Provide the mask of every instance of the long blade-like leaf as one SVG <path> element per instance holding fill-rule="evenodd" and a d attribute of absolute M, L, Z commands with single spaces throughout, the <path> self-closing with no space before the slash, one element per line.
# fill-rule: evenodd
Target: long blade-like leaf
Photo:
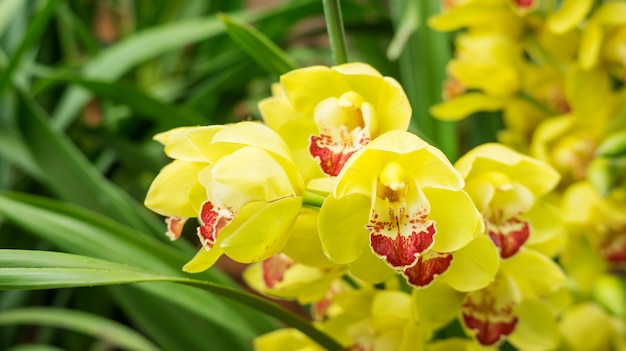
<path fill-rule="evenodd" d="M 108 99 L 129 106 L 135 113 L 144 115 L 153 118 L 164 130 L 182 125 L 202 125 L 207 123 L 207 118 L 200 114 L 190 109 L 183 107 L 177 107 L 167 103 L 162 102 L 155 98 L 129 85 L 118 83 L 78 78 L 68 78 L 64 77 L 54 79 L 58 82 L 65 82 L 79 85 L 100 98 Z"/>
<path fill-rule="evenodd" d="M 0 94 L 2 94 L 3 90 L 8 86 L 11 80 L 13 73 L 20 63 L 22 57 L 31 46 L 36 42 L 44 31 L 50 18 L 56 9 L 56 7 L 60 4 L 61 0 L 50 0 L 45 2 L 45 4 L 30 24 L 27 32 L 25 36 L 22 40 L 16 51 L 12 56 L 6 68 L 0 74 Z"/>
<path fill-rule="evenodd" d="M 83 68 L 82 75 L 88 79 L 106 80 L 111 81 L 115 80 L 134 66 L 149 59 L 192 43 L 225 34 L 224 28 L 217 17 L 209 17 L 178 22 L 149 29 L 132 35 L 103 52 L 97 57 L 87 63 Z M 64 94 L 53 116 L 55 128 L 64 128 L 74 119 L 78 112 L 88 100 L 90 95 L 84 89 L 73 88 Z M 311 1 L 303 1 L 296 4 L 288 4 L 284 8 L 267 12 L 255 12 L 249 11 L 238 13 L 233 13 L 232 17 L 245 22 L 249 22 L 276 17 L 288 17 L 293 13 L 298 13 L 299 9 L 309 7 Z"/>
<path fill-rule="evenodd" d="M 33 307 L 27 308 L 3 311 L 0 315 L 0 325 L 9 325 L 24 324 L 62 328 L 83 333 L 102 340 L 111 345 L 115 345 L 128 350 L 147 351 L 151 351 L 160 350 L 157 346 L 140 334 L 124 325 L 99 316 L 79 311 L 57 308 L 50 308 Z"/>
<path fill-rule="evenodd" d="M 46 121 L 45 112 L 38 107 L 34 101 L 23 93 L 19 93 L 22 104 L 22 112 L 19 121 L 23 137 L 28 140 L 31 153 L 38 165 L 47 174 L 42 180 L 47 181 L 46 185 L 60 197 L 71 202 L 110 216 L 115 219 L 150 233 L 156 227 L 150 227 L 142 220 L 140 213 L 146 211 L 126 194 L 122 192 L 100 174 L 97 170 L 71 142 L 65 135 L 52 129 Z"/>
<path fill-rule="evenodd" d="M 106 218 L 60 201 L 23 194 L 0 193 L 0 216 L 53 244 L 61 250 L 108 260 L 174 276 L 189 276 L 180 271 L 183 265 L 192 254 L 178 251 L 171 246 Z M 259 316 L 235 310 L 231 306 L 188 287 L 177 287 L 170 284 L 152 284 L 139 287 L 146 292 L 159 297 L 200 316 L 206 321 L 226 330 L 236 331 L 240 335 L 252 336 L 260 329 L 247 322 L 247 318 L 253 321 L 259 322 Z M 224 284 L 234 285 L 216 270 L 210 270 L 196 276 L 202 279 L 206 279 Z M 270 328 L 270 323 L 266 321 L 260 326 L 263 331 Z"/>
<path fill-rule="evenodd" d="M 219 17 L 223 23 L 229 36 L 245 51 L 264 69 L 269 73 L 278 76 L 298 67 L 296 62 L 273 42 L 259 31 L 252 27 L 239 22 L 222 13 Z"/>
<path fill-rule="evenodd" d="M 26 250 L 0 250 L 0 289 L 45 289 L 75 287 L 82 287 L 140 282 L 170 281 L 200 288 L 249 306 L 266 313 L 293 327 L 297 328 L 324 347 L 330 350 L 342 350 L 342 346 L 324 333 L 315 328 L 312 324 L 301 317 L 258 296 L 231 288 L 203 281 L 184 278 L 158 275 L 121 265 L 92 258 L 64 253 Z"/>

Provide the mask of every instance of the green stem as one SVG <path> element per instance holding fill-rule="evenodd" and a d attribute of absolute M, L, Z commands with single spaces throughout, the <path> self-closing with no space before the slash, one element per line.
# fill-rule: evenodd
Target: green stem
<path fill-rule="evenodd" d="M 317 193 L 306 190 L 305 190 L 303 194 L 303 204 L 304 206 L 320 208 L 322 205 L 327 196 L 324 196 Z"/>
<path fill-rule="evenodd" d="M 348 62 L 345 35 L 339 0 L 323 0 L 323 5 L 325 18 L 333 60 L 336 65 L 342 64 Z"/>

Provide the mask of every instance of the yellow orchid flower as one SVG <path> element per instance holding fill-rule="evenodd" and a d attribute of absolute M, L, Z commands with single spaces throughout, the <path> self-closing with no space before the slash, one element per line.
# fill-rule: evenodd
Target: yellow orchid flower
<path fill-rule="evenodd" d="M 156 212 L 174 218 L 168 220 L 169 227 L 181 230 L 183 218 L 198 217 L 200 224 L 197 233 L 204 248 L 185 266 L 185 270 L 195 272 L 207 269 L 224 253 L 239 262 L 251 262 L 261 260 L 276 254 L 285 244 L 290 228 L 300 213 L 302 199 L 303 183 L 291 158 L 290 150 L 277 134 L 262 124 L 253 122 L 242 122 L 227 126 L 192 127 L 180 128 L 157 135 L 155 139 L 165 144 L 165 152 L 175 160 L 163 169 L 153 182 L 146 197 L 145 205 Z M 173 240 L 180 234 L 170 233 Z"/>
<path fill-rule="evenodd" d="M 594 11 L 583 31 L 579 48 L 579 60 L 580 66 L 587 71 L 600 63 L 604 49 L 607 54 L 609 60 L 617 56 L 619 62 L 624 66 L 624 61 L 623 54 L 619 52 L 624 48 L 623 42 L 620 44 L 612 39 L 607 42 L 607 34 L 609 38 L 613 35 L 623 36 L 619 33 L 626 25 L 626 16 L 622 15 L 626 12 L 626 3 L 619 1 L 603 3 L 598 9 Z M 609 48 L 604 48 L 605 44 L 609 44 Z M 612 54 L 617 48 L 617 55 Z"/>
<path fill-rule="evenodd" d="M 594 0 L 564 0 L 557 11 L 549 13 L 547 20 L 547 25 L 551 32 L 561 34 L 570 31 L 582 23 L 594 4 Z"/>
<path fill-rule="evenodd" d="M 560 178 L 559 174 L 546 164 L 499 144 L 490 143 L 478 146 L 459 159 L 455 165 L 466 181 L 466 190 L 483 216 L 488 236 L 498 248 L 502 259 L 496 279 L 486 287 L 466 293 L 461 305 L 462 324 L 481 345 L 491 346 L 499 344 L 505 339 L 521 349 L 549 349 L 557 346 L 558 336 L 555 317 L 541 299 L 553 292 L 564 282 L 565 276 L 559 266 L 547 256 L 537 251 L 525 248 L 525 246 L 539 246 L 562 235 L 558 211 L 553 207 L 541 201 L 541 197 L 554 189 Z M 545 327 L 539 329 L 531 326 L 540 324 Z"/>
<path fill-rule="evenodd" d="M 411 114 L 411 108 L 405 93 L 397 81 L 390 77 L 384 77 L 371 66 L 361 63 L 350 63 L 332 67 L 315 66 L 294 70 L 280 77 L 280 87 L 273 88 L 274 96 L 261 101 L 259 107 L 263 120 L 284 138 L 294 151 L 300 168 L 305 180 L 322 177 L 323 175 L 336 176 L 350 156 L 380 134 L 395 129 L 407 130 Z"/>
<path fill-rule="evenodd" d="M 563 314 L 559 326 L 563 341 L 563 345 L 566 349 L 575 351 L 598 350 L 626 350 L 626 324 L 623 319 L 619 319 L 611 316 L 599 306 L 591 302 L 585 302 L 569 307 Z"/>
<path fill-rule="evenodd" d="M 476 233 L 482 231 L 481 219 L 467 194 L 461 191 L 464 181 L 441 152 L 411 133 L 400 131 L 392 131 L 379 136 L 352 157 L 337 178 L 333 196 L 328 197 L 320 209 L 319 230 L 323 246 L 329 258 L 338 264 L 350 264 L 351 272 L 361 279 L 372 282 L 385 280 L 393 271 L 400 272 L 410 284 L 420 287 L 430 284 L 436 276 L 442 275 L 450 269 L 450 284 L 461 286 L 472 284 L 467 277 L 459 273 L 463 269 L 451 267 L 471 267 L 493 273 L 485 281 L 479 280 L 472 283 L 487 285 L 497 268 L 497 257 L 485 267 L 469 262 L 473 255 L 462 250 L 478 250 L 483 257 L 492 257 L 493 247 L 480 242 L 468 246 Z M 356 269 L 362 260 L 368 263 L 369 269 Z M 382 269 L 376 267 L 376 261 L 385 263 Z"/>
<path fill-rule="evenodd" d="M 494 32 L 498 32 L 515 37 L 519 36 L 520 32 L 523 27 L 523 21 L 519 15 L 514 10 L 518 8 L 522 10 L 524 6 L 516 6 L 507 0 L 467 0 L 445 6 L 443 12 L 429 18 L 428 25 L 435 30 L 444 31 L 451 31 L 466 28 L 472 31 Z"/>
<path fill-rule="evenodd" d="M 370 289 L 350 290 L 340 292 L 333 296 L 332 303 L 328 310 L 328 317 L 315 325 L 326 332 L 343 345 L 345 350 L 396 351 L 410 351 L 423 349 L 423 345 L 430 339 L 431 335 L 423 331 L 413 318 L 410 294 L 395 290 L 377 290 Z M 254 343 L 256 351 L 301 350 L 320 350 L 308 339 L 298 332 L 292 329 L 283 329 L 263 335 L 255 339 Z"/>
<path fill-rule="evenodd" d="M 515 39 L 500 33 L 484 32 L 471 32 L 456 37 L 456 57 L 447 64 L 447 73 L 453 81 L 457 81 L 468 92 L 461 94 L 451 94 L 446 90 L 444 96 L 444 102 L 433 106 L 430 111 L 435 117 L 445 120 L 457 120 L 465 117 L 472 113 L 483 110 L 492 111 L 502 109 L 511 97 L 518 92 L 520 84 L 520 75 L 519 71 L 521 46 Z M 447 90 L 451 86 L 446 86 Z"/>
<path fill-rule="evenodd" d="M 490 143 L 476 147 L 458 160 L 455 166 L 464 177 L 467 184 L 465 188 L 483 216 L 488 234 L 499 249 L 501 257 L 506 260 L 516 254 L 524 243 L 528 241 L 532 233 L 535 243 L 548 240 L 559 232 L 558 228 L 559 223 L 554 221 L 552 227 L 544 227 L 533 223 L 541 223 L 541 216 L 546 214 L 546 207 L 541 207 L 542 211 L 533 210 L 533 206 L 538 206 L 537 198 L 547 193 L 556 186 L 560 178 L 559 174 L 548 165 L 542 162 L 516 152 L 500 144 Z M 552 217 L 558 212 L 548 210 L 547 214 Z"/>
<path fill-rule="evenodd" d="M 577 228 L 583 232 L 589 242 L 598 254 L 610 265 L 618 266 L 626 264 L 626 203 L 624 191 L 618 191 L 611 196 L 604 198 L 598 195 L 589 182 L 580 182 L 570 186 L 565 192 L 562 199 L 562 207 L 566 223 Z"/>

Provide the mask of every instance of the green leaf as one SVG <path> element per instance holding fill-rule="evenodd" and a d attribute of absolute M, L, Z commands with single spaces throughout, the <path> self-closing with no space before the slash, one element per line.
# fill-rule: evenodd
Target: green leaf
<path fill-rule="evenodd" d="M 104 217 L 87 211 L 81 208 L 58 201 L 24 194 L 12 194 L 0 192 L 0 216 L 53 244 L 62 250 L 104 259 L 165 274 L 176 276 L 188 276 L 181 271 L 181 267 L 194 254 L 178 251 L 172 246 L 147 236 Z M 256 335 L 259 330 L 267 330 L 272 325 L 267 321 L 259 320 L 259 315 L 237 310 L 232 306 L 193 289 L 164 283 L 136 286 L 144 292 L 160 298 L 201 317 L 214 330 L 224 334 L 229 332 L 240 337 Z M 197 275 L 196 277 L 235 286 L 217 270 L 210 270 Z"/>
<path fill-rule="evenodd" d="M 55 78 L 54 81 L 59 82 L 72 83 L 81 86 L 100 98 L 106 98 L 118 103 L 124 104 L 131 108 L 135 113 L 141 114 L 152 118 L 159 124 L 161 129 L 165 130 L 183 125 L 203 125 L 207 123 L 207 118 L 200 114 L 190 109 L 183 107 L 176 107 L 171 104 L 162 102 L 144 92 L 142 92 L 136 88 L 126 84 L 77 78 L 65 78 Z"/>
<path fill-rule="evenodd" d="M 184 284 L 203 289 L 254 308 L 270 315 L 289 325 L 298 329 L 327 349 L 332 350 L 341 350 L 342 346 L 324 333 L 315 328 L 312 324 L 301 317 L 265 299 L 253 294 L 208 282 L 184 278 L 163 276 L 145 272 L 124 265 L 120 265 L 93 258 L 56 252 L 25 250 L 0 250 L 0 289 L 45 289 L 75 287 L 87 287 L 97 285 L 124 284 L 122 283 L 169 281 Z"/>
<path fill-rule="evenodd" d="M 116 80 L 130 69 L 138 64 L 173 50 L 181 48 L 192 43 L 221 35 L 225 33 L 223 26 L 217 17 L 211 17 L 175 22 L 155 27 L 133 34 L 102 52 L 96 57 L 86 63 L 82 70 L 82 76 L 87 79 L 110 81 Z M 79 111 L 90 98 L 90 94 L 83 89 L 77 87 L 68 90 L 62 97 L 53 116 L 55 128 L 62 129 L 72 122 Z M 293 13 L 297 14 L 299 9 L 308 8 L 310 1 L 303 1 L 296 4 L 289 4 L 283 8 L 276 10 L 264 12 L 245 11 L 231 14 L 232 17 L 245 22 L 250 22 L 265 19 L 288 17 Z"/>
<path fill-rule="evenodd" d="M 83 312 L 57 308 L 49 308 L 33 307 L 27 308 L 3 311 L 0 315 L 0 325 L 7 325 L 24 324 L 62 328 L 86 334 L 101 340 L 109 345 L 115 345 L 127 350 L 148 351 L 159 350 L 159 348 L 140 334 L 129 328 L 123 325 L 108 319 L 95 315 Z"/>
<path fill-rule="evenodd" d="M 0 2 L 0 36 L 2 35 L 7 27 L 10 23 L 13 17 L 20 7 L 20 5 L 24 5 L 26 3 L 22 0 L 4 0 Z"/>
<path fill-rule="evenodd" d="M 239 22 L 224 14 L 218 15 L 224 25 L 229 36 L 245 51 L 265 70 L 272 75 L 279 76 L 298 67 L 294 60 L 266 36 L 251 26 Z"/>
<path fill-rule="evenodd" d="M 12 56 L 7 66 L 0 75 L 0 95 L 10 83 L 13 73 L 21 62 L 21 58 L 32 45 L 37 42 L 47 26 L 50 18 L 56 9 L 56 8 L 61 2 L 61 0 L 50 0 L 45 2 L 45 4 L 30 24 L 25 36 L 20 43 L 16 51 Z"/>
<path fill-rule="evenodd" d="M 18 96 L 21 98 L 20 128 L 24 139 L 29 140 L 28 146 L 33 157 L 41 170 L 45 170 L 45 177 L 41 180 L 46 181 L 46 185 L 60 197 L 66 200 L 108 215 L 115 219 L 132 226 L 149 232 L 156 229 L 147 225 L 139 214 L 147 211 L 126 194 L 122 192 L 106 179 L 69 140 L 66 135 L 52 129 L 46 122 L 45 112 L 29 97 L 19 92 Z"/>

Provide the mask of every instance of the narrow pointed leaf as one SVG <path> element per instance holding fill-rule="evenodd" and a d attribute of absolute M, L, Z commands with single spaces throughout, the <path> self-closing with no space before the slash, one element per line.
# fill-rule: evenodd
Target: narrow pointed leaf
<path fill-rule="evenodd" d="M 177 277 L 167 276 L 145 272 L 131 267 L 93 258 L 57 252 L 26 250 L 13 250 L 1 249 L 0 254 L 0 289 L 47 289 L 131 283 L 138 282 L 147 282 L 170 281 L 200 288 L 246 305 L 250 306 L 300 330 L 308 336 L 330 350 L 340 350 L 341 346 L 332 339 L 301 317 L 265 299 L 247 292 L 203 281 Z"/>
<path fill-rule="evenodd" d="M 267 37 L 256 29 L 248 25 L 243 24 L 222 13 L 219 17 L 224 25 L 229 36 L 245 51 L 265 70 L 269 73 L 278 76 L 294 69 L 298 66 L 293 59 Z"/>
<path fill-rule="evenodd" d="M 11 57 L 7 67 L 0 73 L 0 95 L 10 83 L 14 72 L 22 61 L 23 56 L 29 48 L 37 42 L 47 26 L 49 20 L 58 6 L 61 2 L 61 0 L 48 0 L 44 5 L 39 12 L 31 22 L 25 36 L 22 40 L 16 51 Z"/>
<path fill-rule="evenodd" d="M 95 315 L 83 312 L 58 308 L 49 308 L 34 307 L 28 308 L 9 310 L 4 311 L 0 316 L 0 325 L 5 326 L 10 325 L 23 324 L 61 328 L 83 333 L 102 340 L 111 345 L 115 345 L 127 350 L 148 351 L 159 350 L 159 348 L 140 334 L 126 326 L 105 318 Z"/>

